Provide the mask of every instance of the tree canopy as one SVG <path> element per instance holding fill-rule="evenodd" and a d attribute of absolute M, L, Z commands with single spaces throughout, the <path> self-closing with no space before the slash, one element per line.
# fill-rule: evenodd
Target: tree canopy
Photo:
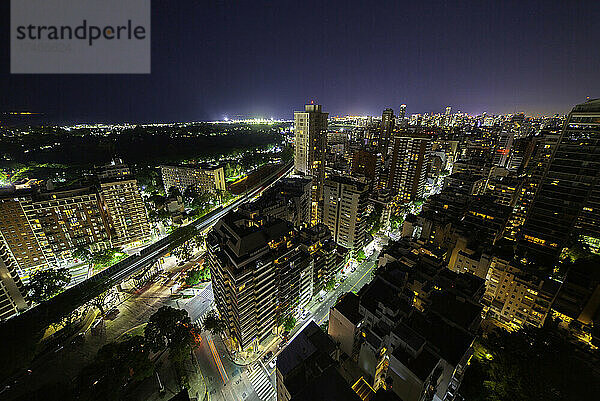
<path fill-rule="evenodd" d="M 296 323 L 296 319 L 292 316 L 287 316 L 289 317 L 286 317 L 283 323 L 284 330 L 289 331 L 290 331 L 295 327 Z"/>
<path fill-rule="evenodd" d="M 71 274 L 67 268 L 51 269 L 39 270 L 31 274 L 29 282 L 26 287 L 29 299 L 38 303 L 45 301 L 51 298 L 64 290 L 69 283 L 71 278 Z"/>
<path fill-rule="evenodd" d="M 525 401 L 574 400 L 594 399 L 600 391 L 600 380 L 594 376 L 593 367 L 586 362 L 583 354 L 577 351 L 576 347 L 553 330 L 545 329 L 525 329 L 515 332 L 496 331 L 485 338 L 480 339 L 475 345 L 475 353 L 460 390 L 465 399 L 473 401 L 485 400 L 498 401 L 520 400 Z"/>
<path fill-rule="evenodd" d="M 335 286 L 335 280 L 334 278 L 330 278 L 325 284 L 325 290 L 329 291 L 333 289 Z"/>
<path fill-rule="evenodd" d="M 150 353 L 143 336 L 135 336 L 122 342 L 114 342 L 104 345 L 98 352 L 93 362 L 81 371 L 78 378 L 78 387 L 81 399 L 98 400 L 121 399 L 124 389 L 124 385 L 131 381 L 139 382 L 152 375 L 155 367 L 149 357 Z"/>
<path fill-rule="evenodd" d="M 222 333 L 226 330 L 226 326 L 224 320 L 220 319 L 215 310 L 210 310 L 205 317 L 202 323 L 202 325 L 205 329 L 210 331 L 212 335 L 217 335 Z"/>
<path fill-rule="evenodd" d="M 176 361 L 181 361 L 189 352 L 194 339 L 192 330 L 193 326 L 187 312 L 181 309 L 176 309 L 169 306 L 163 306 L 150 317 L 144 332 L 147 344 L 153 352 L 158 352 L 168 348 L 170 352 L 170 358 Z"/>

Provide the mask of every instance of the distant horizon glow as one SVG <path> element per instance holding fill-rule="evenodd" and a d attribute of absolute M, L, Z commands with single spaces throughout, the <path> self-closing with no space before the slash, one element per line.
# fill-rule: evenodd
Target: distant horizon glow
<path fill-rule="evenodd" d="M 0 112 L 38 112 L 44 115 L 0 115 L 2 124 L 8 118 L 28 118 L 54 124 L 73 124 L 81 122 L 101 122 L 212 121 L 224 119 L 241 120 L 258 117 L 291 120 L 294 112 L 312 101 L 321 105 L 331 115 L 379 115 L 389 106 L 397 113 L 402 104 L 406 104 L 406 115 L 443 112 L 448 105 L 469 115 L 524 112 L 528 115 L 564 115 L 588 97 L 600 97 L 598 71 L 600 52 L 589 51 L 589 45 L 600 40 L 596 16 L 600 14 L 600 1 L 582 0 L 565 8 L 564 3 L 544 0 L 466 3 L 447 1 L 431 5 L 391 1 L 386 6 L 351 0 L 342 3 L 313 1 L 273 3 L 258 1 L 248 3 L 180 1 L 175 8 L 167 2 L 152 2 L 152 74 L 64 75 L 9 74 L 9 57 L 0 58 L 0 94 Z M 11 2 L 1 2 L 0 13 L 8 26 Z"/>

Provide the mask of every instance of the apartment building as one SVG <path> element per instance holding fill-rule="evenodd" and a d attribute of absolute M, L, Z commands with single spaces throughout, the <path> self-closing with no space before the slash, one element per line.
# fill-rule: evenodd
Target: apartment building
<path fill-rule="evenodd" d="M 72 262 L 72 252 L 82 246 L 95 251 L 109 247 L 108 229 L 101 212 L 100 199 L 94 188 L 88 187 L 61 191 L 39 192 L 33 193 L 30 197 L 24 198 L 21 204 L 23 210 L 29 221 L 33 223 L 34 230 L 40 243 L 48 244 L 43 249 L 52 253 L 47 258 L 57 265 L 66 264 Z"/>
<path fill-rule="evenodd" d="M 142 243 L 150 239 L 150 228 L 146 211 L 138 186 L 137 181 L 126 166 L 111 164 L 102 168 L 98 176 L 100 180 L 100 197 L 102 204 L 102 209 L 109 227 L 109 238 L 113 247 L 118 247 Z M 116 176 L 109 173 L 116 170 L 121 172 Z"/>
<path fill-rule="evenodd" d="M 313 182 L 312 186 L 311 203 L 311 223 L 315 224 L 321 221 L 321 205 L 323 197 L 323 184 L 325 177 L 325 158 L 327 142 L 328 113 L 323 112 L 321 105 L 307 104 L 304 111 L 296 111 L 294 114 L 294 129 L 295 133 L 294 152 L 294 170 L 305 175 L 310 176 Z"/>
<path fill-rule="evenodd" d="M 296 231 L 290 223 L 283 220 L 238 212 L 230 212 L 218 221 L 207 236 L 208 261 L 210 266 L 216 305 L 221 316 L 225 321 L 231 338 L 238 349 L 246 349 L 250 346 L 256 346 L 277 328 L 287 316 L 292 316 L 298 313 L 300 308 L 307 304 L 315 293 L 315 282 L 326 276 L 318 273 L 318 266 L 324 263 L 327 269 L 327 254 L 320 251 L 330 239 L 327 229 L 323 227 L 320 233 Z"/>
<path fill-rule="evenodd" d="M 225 191 L 226 187 L 223 167 L 195 166 L 189 166 L 181 165 L 177 166 L 171 165 L 160 166 L 165 192 L 168 193 L 170 188 L 175 187 L 183 194 L 188 187 L 193 187 L 199 192 L 212 192 Z"/>
<path fill-rule="evenodd" d="M 493 256 L 486 280 L 486 290 L 482 301 L 484 308 L 490 315 L 508 326 L 517 328 L 529 325 L 535 327 L 542 327 L 560 287 L 559 283 L 547 278 L 541 278 L 529 272 L 510 257 L 502 256 Z"/>
<path fill-rule="evenodd" d="M 432 146 L 431 138 L 426 135 L 415 135 L 394 136 L 392 147 L 392 155 L 388 187 L 392 196 L 398 196 L 402 201 L 407 202 L 422 198 L 424 194 L 427 175 L 427 169 L 429 162 L 429 158 Z"/>
<path fill-rule="evenodd" d="M 26 291 L 17 271 L 17 264 L 8 248 L 4 242 L 0 242 L 0 321 L 7 319 L 27 309 L 28 305 L 26 299 Z"/>
<path fill-rule="evenodd" d="M 49 248 L 47 243 L 41 234 L 41 226 L 39 222 L 34 221 L 30 221 L 22 207 L 22 203 L 29 198 L 31 191 L 27 190 L 25 193 L 12 190 L 4 192 L 0 197 L 0 241 L 4 245 L 5 251 L 10 254 L 18 274 L 22 277 L 26 277 L 32 272 L 38 269 L 47 267 L 56 263 Z"/>
<path fill-rule="evenodd" d="M 367 217 L 368 185 L 365 181 L 349 177 L 341 176 L 331 176 L 325 182 L 324 190 L 323 213 L 323 223 L 330 229 L 336 243 L 344 247 L 354 251 L 358 251 L 365 245 L 366 237 L 365 226 Z"/>

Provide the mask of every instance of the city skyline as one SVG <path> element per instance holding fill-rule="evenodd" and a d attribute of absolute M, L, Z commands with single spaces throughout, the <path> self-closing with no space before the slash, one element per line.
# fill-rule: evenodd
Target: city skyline
<path fill-rule="evenodd" d="M 160 3 L 152 4 L 152 74 L 145 75 L 9 75 L 8 56 L 0 61 L 0 91 L 12 94 L 0 100 L 1 111 L 31 111 L 44 113 L 48 121 L 62 123 L 81 121 L 135 122 L 216 120 L 237 115 L 290 118 L 290 111 L 312 100 L 327 107 L 331 115 L 376 115 L 385 108 L 408 104 L 408 114 L 442 111 L 448 104 L 469 114 L 499 114 L 522 111 L 529 113 L 567 114 L 570 106 L 598 96 L 600 84 L 596 77 L 600 54 L 585 50 L 598 34 L 592 25 L 600 5 L 591 1 L 565 7 L 559 2 L 504 2 L 500 5 L 462 5 L 446 2 L 427 5 L 349 3 L 343 7 L 305 3 L 271 6 L 219 3 L 204 5 L 184 3 L 175 8 Z M 2 12 L 7 26 L 9 12 Z M 289 20 L 300 21 L 290 28 Z M 2 32 L 6 43 L 8 32 Z"/>
<path fill-rule="evenodd" d="M 10 45 L 0 59 L 0 285 L 0 396 L 1 400 L 169 401 L 575 401 L 599 398 L 600 381 L 600 53 L 592 50 L 600 40 L 600 1 L 512 0 L 485 2 L 330 1 L 274 2 L 110 0 L 11 0 L 0 4 L 0 40 Z"/>

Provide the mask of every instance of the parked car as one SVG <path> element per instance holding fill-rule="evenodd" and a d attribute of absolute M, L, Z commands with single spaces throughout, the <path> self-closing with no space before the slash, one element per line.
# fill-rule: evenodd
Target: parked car
<path fill-rule="evenodd" d="M 276 364 L 277 358 L 273 358 L 273 360 L 268 364 L 270 365 L 268 365 L 270 369 L 274 369 L 276 366 Z"/>

